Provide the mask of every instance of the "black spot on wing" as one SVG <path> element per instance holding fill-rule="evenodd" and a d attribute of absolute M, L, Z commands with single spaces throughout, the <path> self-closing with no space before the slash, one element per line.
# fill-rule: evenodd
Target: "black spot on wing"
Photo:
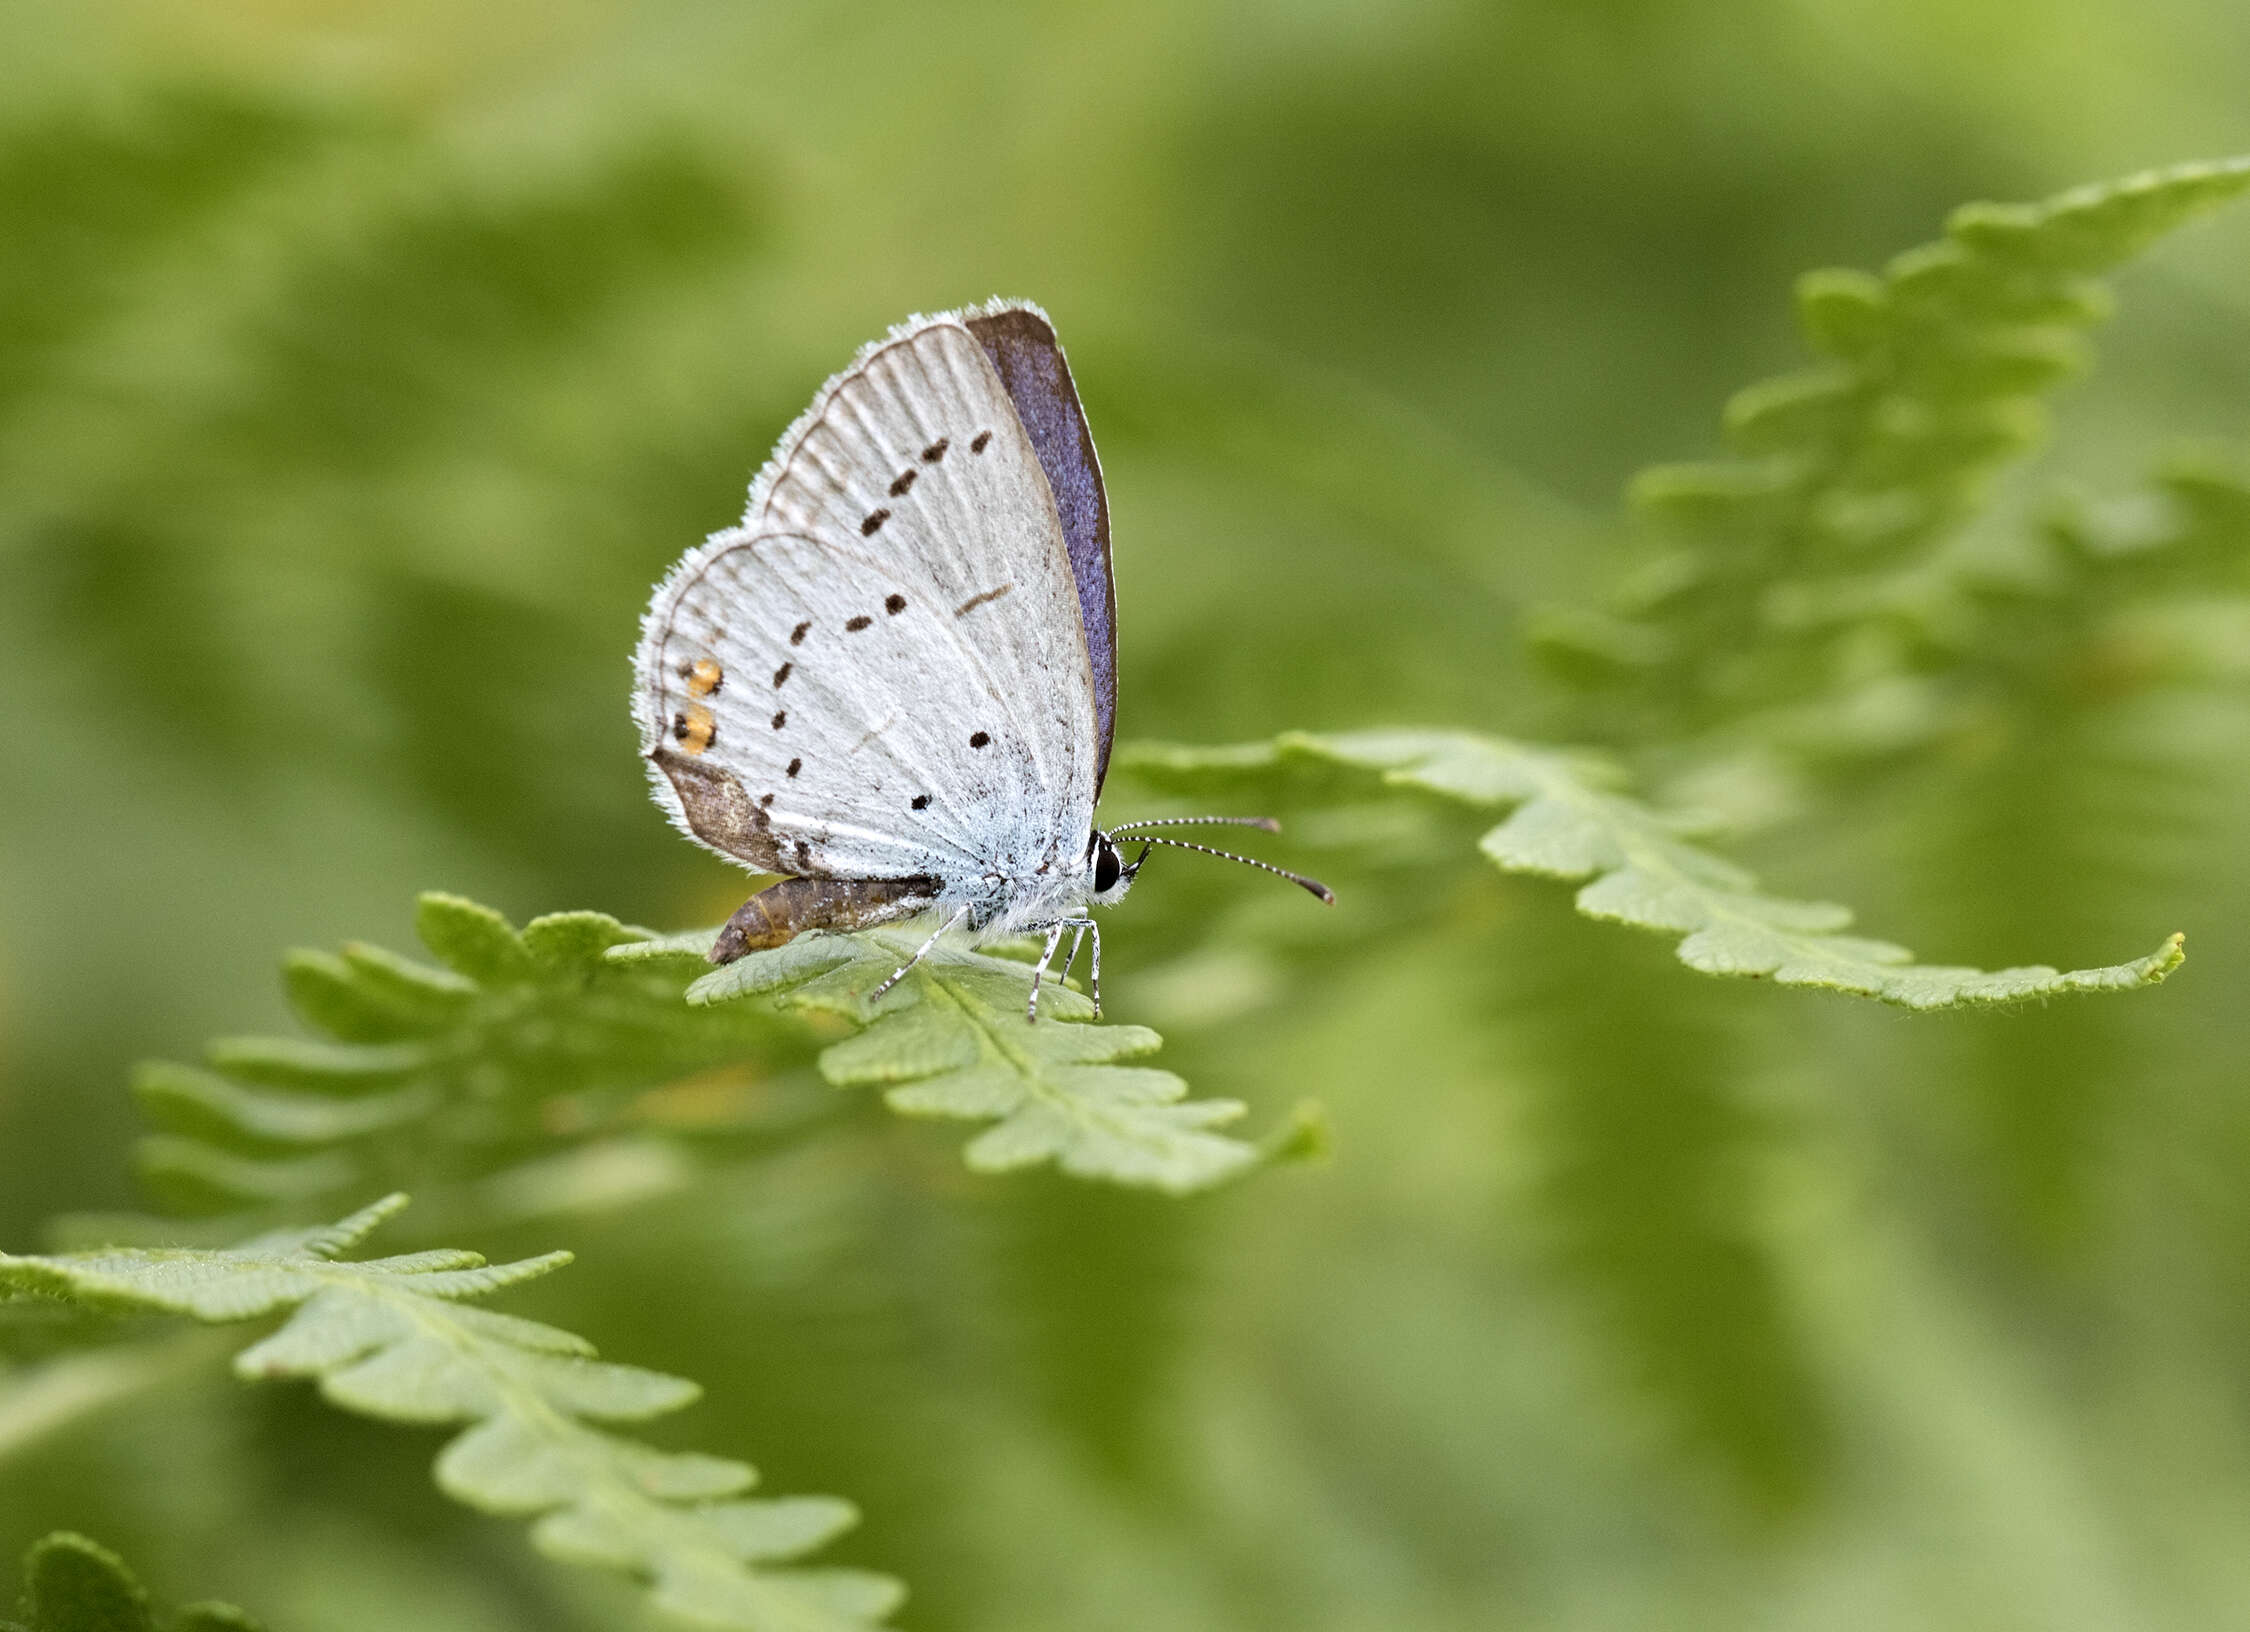
<path fill-rule="evenodd" d="M 791 778 L 797 777 L 802 767 L 803 762 L 801 758 L 792 758 L 785 770 L 785 774 Z"/>
<path fill-rule="evenodd" d="M 801 645 L 806 635 L 812 626 L 811 620 L 806 620 L 798 624 L 793 630 L 790 637 L 790 645 L 795 646 Z"/>
<path fill-rule="evenodd" d="M 860 530 L 863 536 L 871 536 L 879 530 L 890 517 L 892 513 L 888 508 L 878 508 L 866 516 L 860 524 Z"/>
<path fill-rule="evenodd" d="M 859 632 L 870 626 L 873 621 L 871 615 L 855 615 L 843 625 L 847 632 Z"/>
<path fill-rule="evenodd" d="M 900 594 L 894 593 L 886 597 L 884 605 L 886 612 L 890 615 L 895 616 L 903 612 L 907 604 L 906 597 Z"/>
<path fill-rule="evenodd" d="M 786 724 L 787 716 L 786 711 L 776 711 L 771 718 L 772 729 L 779 730 Z"/>
<path fill-rule="evenodd" d="M 980 730 L 971 735 L 968 741 L 971 749 L 982 749 L 990 743 L 991 739 L 988 733 Z"/>
<path fill-rule="evenodd" d="M 979 433 L 970 443 L 970 449 L 973 454 L 981 454 L 989 443 L 992 433 L 988 430 Z"/>
<path fill-rule="evenodd" d="M 788 679 L 793 670 L 793 663 L 784 661 L 773 675 L 773 685 L 778 688 Z"/>
<path fill-rule="evenodd" d="M 914 468 L 907 468 L 890 485 L 888 492 L 893 497 L 900 497 L 907 493 L 917 479 L 918 473 Z"/>
<path fill-rule="evenodd" d="M 929 806 L 931 800 L 929 795 L 923 794 L 915 797 L 910 803 L 912 809 L 918 811 L 925 809 Z"/>
<path fill-rule="evenodd" d="M 939 462 L 947 451 L 949 444 L 948 439 L 942 437 L 923 449 L 921 455 L 922 461 L 933 464 Z"/>

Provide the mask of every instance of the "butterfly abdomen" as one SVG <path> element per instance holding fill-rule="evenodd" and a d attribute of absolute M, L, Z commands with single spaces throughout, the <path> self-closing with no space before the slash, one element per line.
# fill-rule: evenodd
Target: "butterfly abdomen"
<path fill-rule="evenodd" d="M 858 929 L 918 914 L 936 900 L 940 884 L 934 877 L 852 880 L 801 877 L 788 879 L 755 894 L 736 911 L 722 929 L 708 957 L 713 964 L 727 963 L 752 951 L 776 948 L 810 929 Z"/>

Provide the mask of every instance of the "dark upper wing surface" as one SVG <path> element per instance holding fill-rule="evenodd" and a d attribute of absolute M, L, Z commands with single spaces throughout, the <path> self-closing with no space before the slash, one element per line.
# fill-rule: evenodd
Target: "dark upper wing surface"
<path fill-rule="evenodd" d="M 1035 309 L 1010 306 L 969 318 L 967 324 L 994 366 L 1035 451 L 1053 494 L 1068 551 L 1092 672 L 1098 740 L 1095 777 L 1097 796 L 1106 771 L 1115 724 L 1115 605 L 1106 496 L 1095 450 L 1066 360 L 1049 322 Z"/>

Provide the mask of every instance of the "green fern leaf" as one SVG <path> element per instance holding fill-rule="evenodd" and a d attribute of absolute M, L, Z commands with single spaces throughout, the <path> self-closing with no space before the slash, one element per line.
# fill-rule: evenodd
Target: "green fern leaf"
<path fill-rule="evenodd" d="M 211 1044 L 203 1067 L 156 1061 L 140 1067 L 133 1086 L 144 1111 L 161 1131 L 141 1142 L 137 1165 L 154 1192 L 177 1211 L 222 1211 L 255 1204 L 310 1203 L 398 1179 L 470 1175 L 569 1137 L 598 1135 L 644 1090 L 745 1057 L 785 1066 L 807 1053 L 802 1037 L 751 1007 L 696 1009 L 681 1002 L 691 972 L 675 963 L 614 964 L 603 954 L 649 935 L 598 913 L 563 913 L 531 921 L 520 933 L 496 912 L 453 895 L 427 894 L 419 902 L 417 930 L 439 967 L 355 942 L 335 954 L 300 951 L 284 960 L 284 982 L 296 1011 L 321 1037 L 227 1039 Z"/>
<path fill-rule="evenodd" d="M 2238 672 L 2232 653 L 2131 616 L 2238 588 L 2250 559 L 2250 471 L 2238 449 L 2191 445 L 2164 458 L 2147 487 L 2098 501 L 2069 486 L 2050 499 L 2041 526 L 2028 537 L 1974 529 L 1906 569 L 1778 586 L 1772 602 L 1799 625 L 1886 631 L 1889 659 L 1801 701 L 1761 712 L 1742 722 L 1748 735 L 1817 760 L 1845 760 L 1918 748 L 1941 738 L 1990 736 L 1996 718 L 2029 716 L 2108 702 L 2155 684 Z"/>
<path fill-rule="evenodd" d="M 1069 1172 L 1179 1192 L 1209 1187 L 1271 1157 L 1314 1149 L 1318 1135 L 1303 1118 L 1261 1146 L 1212 1131 L 1242 1113 L 1235 1101 L 1187 1102 L 1176 1075 L 1125 1063 L 1155 1051 L 1161 1039 L 1143 1028 L 1024 1022 L 1022 964 L 942 948 L 874 1015 L 848 994 L 874 986 L 918 945 L 897 935 L 813 936 L 714 973 L 703 956 L 712 934 L 659 939 L 596 912 L 549 914 L 518 931 L 496 912 L 458 897 L 422 896 L 417 930 L 441 966 L 431 967 L 367 945 L 289 955 L 283 975 L 295 1008 L 323 1037 L 219 1039 L 200 1066 L 150 1061 L 136 1072 L 135 1095 L 159 1131 L 140 1142 L 137 1165 L 154 1192 L 178 1212 L 315 1204 L 373 1181 L 470 1176 L 613 1129 L 644 1091 L 725 1064 L 791 1068 L 812 1054 L 810 1031 L 784 1011 L 836 1013 L 873 1027 L 819 1056 L 823 1074 L 836 1085 L 882 1085 L 899 1111 L 994 1120 L 967 1152 L 971 1166 L 996 1171 L 1052 1159 Z M 1058 1022 L 1087 1018 L 1087 999 L 1058 983 L 1043 997 L 1043 1015 Z M 787 990 L 779 1005 L 722 1002 L 731 995 Z"/>
<path fill-rule="evenodd" d="M 1983 503 L 1993 477 L 2044 440 L 2044 395 L 2089 365 L 2083 333 L 2108 315 L 2109 293 L 2094 278 L 2173 229 L 2250 188 L 2250 157 L 2151 172 L 2029 205 L 1972 204 L 1954 212 L 1944 240 L 1897 256 L 1880 277 L 1853 271 L 1815 271 L 1800 282 L 1797 304 L 1809 344 L 1826 359 L 1820 369 L 1754 385 L 1735 396 L 1724 416 L 1733 459 L 1648 469 L 1632 485 L 1633 506 L 1662 542 L 1656 560 L 1603 610 L 1547 613 L 1532 631 L 1535 646 L 1564 676 L 1635 700 L 1644 730 L 1702 725 L 1780 697 L 1800 698 L 1845 678 L 1843 637 L 1876 617 L 1901 589 L 1885 576 L 1926 564 Z"/>
<path fill-rule="evenodd" d="M 54 1533 L 34 1544 L 25 1562 L 28 1607 L 34 1632 L 152 1632 L 154 1621 L 147 1594 L 118 1557 L 87 1538 L 67 1532 Z"/>
<path fill-rule="evenodd" d="M 647 1581 L 656 1606 L 700 1623 L 752 1632 L 856 1632 L 887 1618 L 903 1594 L 890 1578 L 847 1569 L 768 1568 L 819 1547 L 857 1519 L 849 1504 L 830 1498 L 744 1499 L 756 1475 L 745 1464 L 700 1454 L 661 1452 L 591 1425 L 651 1418 L 688 1404 L 699 1391 L 686 1380 L 597 1360 L 582 1338 L 542 1324 L 464 1304 L 568 1263 L 567 1252 L 493 1266 L 471 1252 L 443 1250 L 352 1262 L 343 1257 L 406 1203 L 393 1195 L 327 1227 L 271 1233 L 227 1249 L 115 1249 L 46 1257 L 0 1256 L 0 1290 L 233 1323 L 288 1309 L 281 1328 L 236 1357 L 244 1378 L 314 1377 L 331 1404 L 388 1421 L 467 1425 L 439 1456 L 436 1479 L 451 1497 L 489 1512 L 536 1517 L 533 1541 L 549 1557 L 629 1572 Z M 87 1632 L 110 1621 L 57 1622 L 58 1632 Z M 599 937 L 573 928 L 556 937 L 579 947 Z M 99 1567 L 79 1561 L 68 1579 L 95 1581 Z"/>
<path fill-rule="evenodd" d="M 1091 1025 L 1091 1000 L 1057 981 L 1042 985 L 1038 1022 L 1025 1016 L 1028 973 L 1023 964 L 943 940 L 884 998 L 871 1006 L 865 996 L 912 956 L 927 932 L 912 925 L 848 934 L 812 933 L 706 973 L 688 989 L 689 1002 L 710 1008 L 751 994 L 778 993 L 782 1008 L 836 1016 L 864 1029 L 820 1055 L 821 1074 L 838 1086 L 882 1086 L 887 1103 L 904 1114 L 992 1121 L 964 1153 L 972 1169 L 997 1172 L 1052 1161 L 1066 1173 L 1179 1193 L 1210 1189 L 1277 1155 L 1298 1154 L 1308 1142 L 1298 1129 L 1257 1145 L 1214 1131 L 1244 1113 L 1240 1101 L 1186 1099 L 1186 1084 L 1170 1071 L 1120 1064 L 1155 1052 L 1162 1038 L 1142 1026 Z M 713 931 L 612 949 L 611 960 L 631 964 L 664 957 L 703 957 Z"/>
<path fill-rule="evenodd" d="M 0 1621 L 0 1632 L 155 1632 L 158 1624 L 145 1591 L 121 1559 L 88 1538 L 68 1532 L 55 1532 L 33 1544 L 25 1560 L 27 1626 Z M 261 1632 L 258 1623 L 238 1608 L 217 1602 L 189 1606 L 165 1623 L 170 1632 Z"/>
<path fill-rule="evenodd" d="M 1989 608 L 1972 661 L 2004 670 L 2051 693 L 2068 687 L 2083 692 L 2089 669 L 2098 672 L 2107 693 L 2136 678 L 2239 670 L 2239 658 L 2226 652 L 2215 665 L 2179 651 L 2124 653 L 2115 649 L 2116 614 L 2129 603 L 2182 592 L 2239 591 L 2250 576 L 2250 457 L 2237 447 L 2205 444 L 2180 447 L 2161 459 L 2147 487 L 2098 502 L 2074 490 L 2059 495 L 2048 517 L 2047 533 L 2054 547 L 2046 573 L 2030 584 L 1977 585 Z M 2108 650 L 2092 644 L 2107 637 Z"/>
<path fill-rule="evenodd" d="M 1614 791 L 1623 777 L 1612 763 L 1592 754 L 1532 746 L 1467 731 L 1397 730 L 1334 735 L 1287 734 L 1271 744 L 1205 750 L 1145 744 L 1125 751 L 1120 763 L 1145 773 L 1175 777 L 1251 771 L 1308 762 L 1375 772 L 1387 785 L 1419 788 L 1468 805 L 1516 808 L 1480 839 L 1479 849 L 1505 871 L 1589 881 L 1575 898 L 1586 916 L 1677 935 L 1679 960 L 1700 972 L 1837 991 L 1919 1010 L 1999 1004 L 2070 993 L 2129 989 L 2159 983 L 2184 961 L 2184 937 L 2175 934 L 2149 956 L 2116 966 L 2063 972 L 2042 965 L 1993 971 L 1915 964 L 1902 946 L 1846 934 L 1853 914 L 1840 904 L 1785 899 L 1761 893 L 1752 874 L 1689 840 L 1695 824 Z"/>

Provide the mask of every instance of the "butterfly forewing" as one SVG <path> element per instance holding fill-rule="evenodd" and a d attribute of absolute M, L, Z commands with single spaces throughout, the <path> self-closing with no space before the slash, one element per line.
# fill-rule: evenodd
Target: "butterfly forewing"
<path fill-rule="evenodd" d="M 754 487 L 747 521 L 691 554 L 657 592 L 639 651 L 643 738 L 668 804 L 697 838 L 759 869 L 837 878 L 1025 879 L 1074 859 L 1091 824 L 1096 756 L 1092 681 L 1066 543 L 1039 459 L 979 342 L 954 319 L 936 320 L 894 335 L 825 388 Z"/>

